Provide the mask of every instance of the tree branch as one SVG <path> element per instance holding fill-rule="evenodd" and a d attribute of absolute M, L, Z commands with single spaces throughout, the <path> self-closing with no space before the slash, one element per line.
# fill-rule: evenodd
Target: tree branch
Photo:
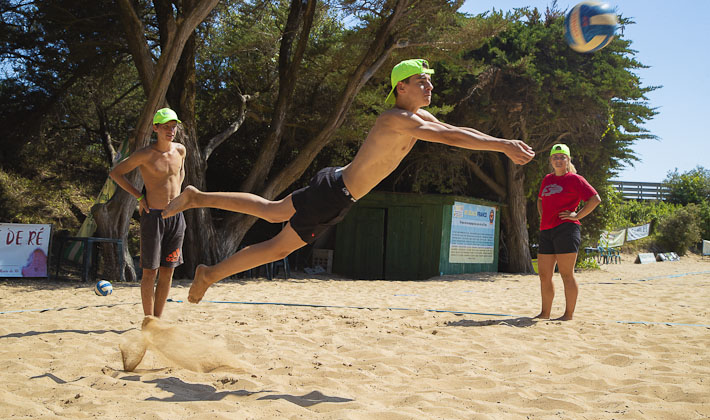
<path fill-rule="evenodd" d="M 505 187 L 499 184 L 482 170 L 479 165 L 467 157 L 465 161 L 468 166 L 481 181 L 492 190 L 500 197 L 501 201 L 505 200 L 507 193 Z"/>
<path fill-rule="evenodd" d="M 254 97 L 251 96 L 238 94 L 241 102 L 240 109 L 237 120 L 231 124 L 222 132 L 210 139 L 204 150 L 204 160 L 207 161 L 214 150 L 218 147 L 228 138 L 238 130 L 245 120 L 247 113 L 247 108 L 246 103 Z"/>

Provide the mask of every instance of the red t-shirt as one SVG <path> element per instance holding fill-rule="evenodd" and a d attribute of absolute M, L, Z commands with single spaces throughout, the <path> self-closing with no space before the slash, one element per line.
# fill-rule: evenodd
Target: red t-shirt
<path fill-rule="evenodd" d="M 546 175 L 542 182 L 538 197 L 541 199 L 542 207 L 542 212 L 540 230 L 547 230 L 566 222 L 581 224 L 579 221 L 563 220 L 559 217 L 559 213 L 566 210 L 572 211 L 576 211 L 580 201 L 587 201 L 592 197 L 598 193 L 582 176 L 568 172 L 568 173 L 562 176 L 558 176 L 553 173 Z"/>

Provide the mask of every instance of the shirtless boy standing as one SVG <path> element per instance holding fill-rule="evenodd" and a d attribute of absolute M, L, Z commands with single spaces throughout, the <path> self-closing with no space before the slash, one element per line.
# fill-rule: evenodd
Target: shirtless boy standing
<path fill-rule="evenodd" d="M 257 266 L 284 258 L 294 251 L 313 241 L 330 226 L 342 220 L 354 202 L 364 196 L 393 171 L 412 148 L 418 139 L 473 150 L 501 151 L 517 164 L 525 164 L 534 157 L 534 151 L 522 141 L 496 138 L 470 128 L 452 126 L 441 122 L 430 113 L 420 108 L 430 104 L 433 87 L 429 76 L 434 72 L 422 58 L 401 61 L 393 69 L 391 75 L 392 90 L 386 100 L 393 108 L 380 115 L 352 162 L 342 168 L 326 168 L 317 173 L 307 187 L 297 190 L 280 201 L 271 201 L 250 193 L 202 192 L 190 186 L 166 207 L 162 217 L 168 217 L 176 212 L 198 207 L 209 207 L 244 213 L 259 217 L 273 223 L 289 221 L 280 233 L 270 240 L 244 248 L 214 266 L 198 265 L 187 299 L 193 303 L 199 303 L 210 285 L 224 278 Z"/>
<path fill-rule="evenodd" d="M 153 129 L 157 134 L 157 142 L 135 152 L 116 166 L 109 175 L 118 185 L 136 198 L 139 204 L 141 236 L 140 247 L 142 273 L 141 294 L 144 315 L 161 316 L 171 287 L 174 268 L 183 263 L 182 248 L 186 225 L 183 213 L 173 212 L 170 217 L 160 217 L 169 202 L 180 194 L 181 186 L 185 176 L 184 163 L 187 149 L 181 144 L 173 142 L 180 122 L 175 112 L 167 107 L 157 111 L 153 119 Z M 133 186 L 124 175 L 137 168 L 140 172 L 145 186 L 143 193 Z M 158 278 L 157 287 L 155 284 L 156 274 Z"/>

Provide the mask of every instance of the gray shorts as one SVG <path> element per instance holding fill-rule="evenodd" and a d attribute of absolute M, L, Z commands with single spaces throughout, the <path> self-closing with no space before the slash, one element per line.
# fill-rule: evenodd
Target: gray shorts
<path fill-rule="evenodd" d="M 182 247 L 186 228 L 186 225 L 183 213 L 179 213 L 169 218 L 163 219 L 161 215 L 162 210 L 150 209 L 149 213 L 142 212 L 140 223 L 141 238 L 140 249 L 141 267 L 145 269 L 156 269 L 160 267 L 175 268 L 183 263 Z"/>

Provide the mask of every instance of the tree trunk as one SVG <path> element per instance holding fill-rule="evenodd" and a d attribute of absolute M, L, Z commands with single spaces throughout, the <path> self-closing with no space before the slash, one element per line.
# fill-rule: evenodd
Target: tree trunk
<path fill-rule="evenodd" d="M 194 33 L 186 43 L 167 92 L 166 96 L 168 104 L 176 110 L 182 122 L 181 132 L 177 140 L 186 147 L 185 176 L 183 186 L 192 185 L 201 190 L 206 188 L 206 174 L 207 164 L 197 139 L 195 116 L 196 81 L 195 66 L 196 43 Z M 195 270 L 198 264 L 214 264 L 217 255 L 214 224 L 209 209 L 201 208 L 185 212 L 186 228 L 183 250 L 184 264 L 178 267 L 175 273 L 175 277 L 193 278 Z M 186 8 L 189 2 L 184 2 Z"/>
<path fill-rule="evenodd" d="M 261 188 L 271 169 L 281 141 L 289 107 L 291 103 L 297 80 L 298 73 L 309 38 L 316 9 L 316 0 L 292 0 L 288 18 L 282 36 L 279 52 L 279 89 L 276 103 L 269 126 L 269 131 L 265 138 L 258 157 L 247 178 L 241 185 L 241 191 L 251 192 Z M 297 41 L 295 52 L 293 43 Z"/>
<path fill-rule="evenodd" d="M 129 0 L 119 0 L 119 6 L 130 49 L 144 89 L 147 99 L 138 121 L 134 136 L 130 142 L 130 153 L 147 145 L 150 138 L 153 113 L 164 103 L 169 85 L 182 54 L 185 45 L 197 26 L 217 4 L 218 0 L 210 0 L 199 2 L 185 2 L 185 8 L 176 22 L 171 8 L 167 2 L 158 2 L 161 25 L 161 55 L 156 65 L 153 61 L 149 52 L 144 27 Z M 101 236 L 126 239 L 129 223 L 136 206 L 135 199 L 119 188 L 108 203 L 95 206 L 97 231 Z M 125 246 L 124 251 L 127 257 L 125 263 L 126 279 L 135 281 L 136 277 L 131 258 Z M 127 175 L 128 179 L 140 189 L 142 181 L 135 171 Z M 199 226 L 203 221 L 198 217 L 189 223 Z M 193 153 L 196 159 L 201 159 L 199 154 Z M 203 169 L 195 172 L 204 173 Z M 195 245 L 198 250 L 202 245 Z M 191 131 L 194 124 L 190 124 Z"/>
<path fill-rule="evenodd" d="M 263 197 L 269 199 L 273 199 L 279 195 L 302 175 L 318 154 L 332 139 L 333 134 L 341 125 L 355 97 L 365 84 L 384 63 L 394 49 L 407 47 L 407 42 L 399 42 L 392 36 L 395 26 L 403 16 L 409 4 L 409 0 L 398 0 L 390 15 L 378 29 L 375 36 L 361 59 L 359 64 L 350 76 L 331 113 L 316 136 L 302 147 L 297 157 L 270 180 L 258 193 Z M 224 226 L 220 229 L 219 248 L 219 258 L 223 259 L 236 252 L 241 241 L 246 233 L 256 221 L 256 217 L 240 214 L 232 214 L 225 219 Z"/>
<path fill-rule="evenodd" d="M 526 199 L 524 189 L 524 168 L 509 161 L 507 164 L 507 214 L 505 226 L 505 233 L 508 252 L 508 268 L 509 272 L 518 273 L 534 273 L 529 246 L 529 240 L 527 226 Z"/>
<path fill-rule="evenodd" d="M 123 190 L 118 188 L 112 199 L 105 203 L 97 204 L 91 208 L 91 212 L 97 225 L 96 237 L 121 238 L 123 241 L 123 247 L 124 267 L 119 267 L 115 253 L 107 247 L 102 247 L 102 252 L 101 256 L 105 264 L 105 268 L 111 272 L 111 278 L 120 279 L 120 270 L 123 270 L 125 280 L 131 282 L 137 282 L 138 278 L 133 263 L 132 257 L 128 248 L 127 239 L 127 234 L 130 222 L 130 218 L 136 208 L 137 203 L 135 199 Z M 121 216 L 116 219 L 116 215 Z"/>

